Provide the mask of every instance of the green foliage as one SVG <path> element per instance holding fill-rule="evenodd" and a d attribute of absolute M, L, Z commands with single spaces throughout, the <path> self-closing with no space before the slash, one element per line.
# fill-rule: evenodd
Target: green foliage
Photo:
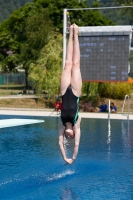
<path fill-rule="evenodd" d="M 48 8 L 49 12 L 49 15 L 53 23 L 53 25 L 59 29 L 62 34 L 63 28 L 63 9 L 66 8 L 84 8 L 88 7 L 86 1 L 81 1 L 80 4 L 78 0 L 65 0 L 67 1 L 59 0 L 54 1 L 52 0 L 34 0 L 34 2 L 40 4 L 42 7 L 47 8 Z M 105 17 L 101 16 L 103 15 L 98 12 L 100 11 L 92 11 L 88 10 L 88 11 L 79 10 L 75 11 L 74 10 L 69 12 L 71 21 L 71 23 L 75 23 L 80 26 L 91 26 L 96 25 L 94 26 L 103 25 L 113 25 L 113 23 Z"/>
<path fill-rule="evenodd" d="M 0 26 L 0 52 L 2 56 L 0 61 L 3 68 L 4 69 L 8 66 L 9 70 L 11 70 L 16 67 L 17 63 L 18 65 L 18 60 L 15 64 L 16 59 L 15 57 L 14 62 L 8 62 L 8 64 L 7 66 L 6 64 L 6 60 L 11 60 L 7 58 L 9 57 L 8 52 L 9 50 L 12 51 L 13 55 L 17 55 L 18 58 L 20 55 L 20 50 L 21 44 L 25 42 L 26 38 L 26 21 L 27 17 L 31 15 L 33 11 L 31 13 L 31 10 L 35 10 L 35 5 L 31 4 L 30 4 L 28 5 L 27 5 L 23 8 L 18 9 L 20 10 L 15 11 L 13 15 L 12 14 L 8 20 L 3 22 Z M 36 9 L 37 11 L 37 6 Z"/>
<path fill-rule="evenodd" d="M 99 83 L 99 93 L 101 97 L 104 97 L 116 99 L 122 99 L 124 98 L 126 94 L 131 95 L 131 91 L 132 87 L 130 83 L 125 83 L 118 82 L 114 83 Z"/>
<path fill-rule="evenodd" d="M 133 7 L 131 8 L 124 8 L 120 10 L 120 15 L 126 18 L 125 19 L 127 19 L 128 17 L 129 21 L 128 19 L 128 23 L 127 25 L 131 24 L 129 25 L 133 25 Z M 116 2 L 117 2 L 123 6 L 133 6 L 133 0 L 116 0 Z"/>
<path fill-rule="evenodd" d="M 52 24 L 47 11 L 46 9 L 40 8 L 39 11 L 35 12 L 34 15 L 27 17 L 25 32 L 25 40 L 22 44 L 21 42 L 20 51 L 20 56 L 21 64 L 23 64 L 23 68 L 26 70 L 29 70 L 29 65 L 39 57 L 40 51 L 47 43 L 49 34 L 52 29 Z"/>
<path fill-rule="evenodd" d="M 117 0 L 115 1 L 123 5 L 127 5 L 128 6 L 133 4 L 133 0 Z"/>
<path fill-rule="evenodd" d="M 40 93 L 44 90 L 48 92 L 49 95 L 53 95 L 57 93 L 59 93 L 59 88 L 60 80 L 62 65 L 62 37 L 60 34 L 56 33 L 51 33 L 49 36 L 49 40 L 47 45 L 41 50 L 39 59 L 34 63 L 30 65 L 32 66 L 31 67 L 29 77 L 30 80 L 33 84 L 36 89 L 37 89 L 38 93 Z"/>
<path fill-rule="evenodd" d="M 83 101 L 87 101 L 91 102 L 94 107 L 97 106 L 100 100 L 99 93 L 98 88 L 99 90 L 99 83 L 97 82 L 93 82 L 87 83 L 89 82 L 83 82 L 82 89 L 82 93 L 81 100 Z"/>
<path fill-rule="evenodd" d="M 17 64 L 19 60 L 18 55 L 13 54 L 15 55 L 10 55 L 4 59 L 4 62 L 2 64 L 2 68 L 4 72 L 13 71 L 15 72 L 15 68 L 13 67 L 17 67 L 16 63 Z"/>
<path fill-rule="evenodd" d="M 88 4 L 89 6 L 94 7 L 97 5 L 99 5 L 99 1 L 89 0 L 87 1 L 87 5 L 86 4 L 86 1 L 83 1 L 81 0 L 79 4 L 78 0 L 65 0 L 67 1 L 58 0 L 54 1 L 50 0 L 34 0 L 34 3 L 38 3 L 42 5 L 45 8 L 49 8 L 51 19 L 54 20 L 54 24 L 60 24 L 60 31 L 62 27 L 63 15 L 63 8 L 69 8 L 86 7 L 87 7 Z M 1 22 L 9 17 L 13 12 L 15 10 L 23 6 L 27 3 L 32 2 L 32 0 L 0 0 L 0 22 Z M 118 5 L 120 4 L 116 4 L 115 0 L 101 0 L 100 3 L 103 6 L 109 6 Z M 120 0 L 121 3 L 125 3 L 125 1 L 124 0 Z M 130 2 L 131 1 L 127 1 L 128 5 Z M 112 10 L 111 12 L 113 13 Z M 61 9 L 61 13 L 60 11 Z M 110 11 L 109 12 L 110 14 Z M 113 14 L 112 15 L 113 17 Z M 115 19 L 115 16 L 114 17 Z"/>
<path fill-rule="evenodd" d="M 91 102 L 94 107 L 98 106 L 98 105 L 100 101 L 100 96 L 99 95 L 95 95 L 93 96 L 89 96 L 87 100 L 89 102 Z"/>
<path fill-rule="evenodd" d="M 133 24 L 133 19 L 132 21 L 133 16 L 131 16 L 131 15 L 133 8 L 126 8 L 120 9 L 121 8 L 117 9 L 104 9 L 99 11 L 110 20 L 111 20 L 117 25 L 129 25 Z M 129 1 L 121 0 L 102 0 L 98 1 L 99 3 L 99 7 L 108 7 L 108 8 L 116 6 L 116 7 L 119 6 L 124 5 L 128 6 L 133 4 L 133 0 L 127 0 Z M 90 6 L 94 5 L 94 2 L 98 2 L 93 0 L 88 0 L 87 3 Z"/>
<path fill-rule="evenodd" d="M 17 65 L 21 66 L 25 69 L 27 77 L 30 70 L 30 78 L 40 94 L 42 90 L 48 90 L 49 94 L 53 94 L 58 93 L 59 89 L 59 82 L 61 73 L 62 63 L 62 36 L 58 33 L 53 34 L 52 30 L 60 31 L 62 34 L 63 26 L 63 8 L 86 8 L 87 6 L 86 1 L 79 2 L 78 0 L 65 0 L 67 1 L 59 0 L 54 1 L 52 0 L 35 0 L 31 3 L 27 4 L 23 7 L 17 10 L 10 16 L 8 20 L 3 22 L 0 26 L 0 64 L 5 72 L 6 70 L 13 71 Z M 113 25 L 114 23 L 101 14 L 98 10 L 89 10 L 87 11 L 80 10 L 76 11 L 70 11 L 70 15 L 71 23 L 75 22 L 80 26 L 92 26 L 109 25 Z M 102 95 L 104 94 L 98 83 L 84 83 L 83 86 L 83 92 L 89 96 L 94 96 L 99 93 L 99 88 Z M 93 7 L 99 6 L 99 1 L 93 2 Z M 9 49 L 13 54 L 8 56 Z M 106 3 L 105 1 L 102 2 Z"/>
<path fill-rule="evenodd" d="M 17 10 L 10 16 L 8 20 L 3 22 L 0 26 L 0 54 L 1 52 L 0 60 L 0 64 L 5 72 L 6 70 L 10 71 L 14 70 L 17 65 L 22 66 L 25 70 L 27 78 L 28 74 L 30 63 L 34 63 L 38 58 L 40 54 L 40 50 L 46 45 L 49 33 L 53 28 L 53 24 L 62 33 L 63 23 L 63 8 L 74 8 L 72 7 L 83 8 L 87 6 L 85 1 L 80 3 L 76 0 L 69 0 L 65 1 L 59 0 L 55 1 L 51 0 L 36 0 L 32 3 L 26 4 L 25 6 Z M 101 15 L 98 11 L 91 12 L 91 11 L 86 12 L 82 11 L 79 12 L 75 11 L 70 14 L 72 18 L 71 19 L 72 23 L 75 22 L 80 25 L 102 25 L 113 24 L 109 20 Z M 10 50 L 14 56 L 11 57 L 7 52 Z M 48 62 L 49 64 L 53 58 L 48 58 Z M 28 81 L 26 81 L 26 86 L 28 86 Z"/>
<path fill-rule="evenodd" d="M 99 83 L 97 82 L 93 82 L 87 83 L 89 82 L 83 82 L 82 89 L 82 93 L 83 97 L 85 94 L 87 97 L 90 96 L 94 96 L 98 94 L 98 89 Z"/>
<path fill-rule="evenodd" d="M 113 83 L 97 83 L 91 82 L 93 83 L 83 83 L 82 92 L 82 100 L 87 100 L 92 101 L 95 106 L 98 102 L 100 97 L 107 98 L 119 99 L 123 99 L 124 98 L 126 94 L 131 95 L 132 89 L 132 84 L 130 83 L 119 82 Z"/>
<path fill-rule="evenodd" d="M 99 83 L 97 82 L 91 82 L 89 86 L 89 89 L 90 95 L 94 96 L 98 94 L 98 87 Z"/>
<path fill-rule="evenodd" d="M 26 75 L 26 86 L 28 86 L 28 82 L 27 80 L 30 63 L 31 63 L 37 59 L 38 59 L 39 54 L 41 49 L 47 44 L 47 39 L 49 32 L 52 28 L 52 24 L 50 19 L 48 13 L 47 9 L 43 9 L 40 5 L 31 3 L 26 5 L 18 10 L 14 12 L 14 14 L 10 16 L 9 20 L 6 21 L 1 24 L 0 29 L 0 50 L 1 54 L 0 59 L 0 64 L 2 67 L 3 71 L 12 71 L 14 70 L 16 66 L 20 65 L 25 69 Z M 12 55 L 8 55 L 8 50 L 12 51 Z"/>
<path fill-rule="evenodd" d="M 83 82 L 82 85 L 82 96 L 88 96 L 89 94 L 89 89 L 90 83 L 88 82 Z"/>
<path fill-rule="evenodd" d="M 27 42 L 29 43 L 30 47 L 32 46 L 33 48 L 39 50 L 37 49 L 42 49 L 47 43 L 47 39 L 52 26 L 52 23 L 49 17 L 48 10 L 46 9 L 40 8 L 39 13 L 38 12 L 31 16 L 27 18 L 26 29 L 26 34 Z"/>
<path fill-rule="evenodd" d="M 26 3 L 33 1 L 31 0 L 0 0 L 0 23 L 4 20 L 8 18 L 10 14 L 12 14 L 14 10 L 16 10 L 22 6 Z"/>

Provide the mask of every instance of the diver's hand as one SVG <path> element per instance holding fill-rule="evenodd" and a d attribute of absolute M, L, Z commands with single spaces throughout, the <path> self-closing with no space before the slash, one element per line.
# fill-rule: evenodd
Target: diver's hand
<path fill-rule="evenodd" d="M 68 164 L 72 164 L 74 160 L 72 159 L 70 159 L 66 158 L 65 160 Z"/>

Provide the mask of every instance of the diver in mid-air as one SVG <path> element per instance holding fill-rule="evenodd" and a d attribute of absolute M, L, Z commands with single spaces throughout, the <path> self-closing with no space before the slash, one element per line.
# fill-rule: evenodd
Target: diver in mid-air
<path fill-rule="evenodd" d="M 78 151 L 80 139 L 80 126 L 81 118 L 79 117 L 78 110 L 78 104 L 79 98 L 81 94 L 82 84 L 82 79 L 80 69 L 80 52 L 78 36 L 78 25 L 74 24 L 70 26 L 70 28 L 69 37 L 67 49 L 66 56 L 65 66 L 62 73 L 61 78 L 60 89 L 62 97 L 62 101 L 61 120 L 59 132 L 59 145 L 61 153 L 63 158 L 68 164 L 72 164 L 73 162 L 76 158 Z M 66 139 L 71 139 L 75 138 L 74 152 L 73 153 L 72 158 L 67 158 L 66 155 L 64 147 L 64 135 Z"/>

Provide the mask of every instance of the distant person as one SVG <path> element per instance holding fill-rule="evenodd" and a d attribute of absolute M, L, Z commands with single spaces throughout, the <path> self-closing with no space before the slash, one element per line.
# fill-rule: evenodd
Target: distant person
<path fill-rule="evenodd" d="M 91 103 L 92 102 L 89 102 L 85 101 L 82 107 L 83 108 L 83 112 L 94 112 L 95 110 Z"/>
<path fill-rule="evenodd" d="M 88 106 L 89 112 L 95 112 L 95 111 L 94 107 L 93 107 L 91 102 L 88 102 Z"/>
<path fill-rule="evenodd" d="M 110 112 L 112 113 L 116 113 L 117 111 L 117 109 L 113 102 L 110 104 Z"/>
<path fill-rule="evenodd" d="M 26 88 L 24 86 L 23 93 L 23 94 L 27 94 Z"/>
<path fill-rule="evenodd" d="M 99 108 L 100 108 L 100 112 L 108 112 L 107 106 L 108 105 L 104 103 L 106 102 L 102 101 L 102 103 Z"/>
<path fill-rule="evenodd" d="M 36 94 L 36 89 L 34 87 L 33 92 L 33 94 Z"/>
<path fill-rule="evenodd" d="M 88 112 L 89 108 L 88 107 L 88 102 L 86 100 L 83 104 L 82 108 L 83 110 L 83 112 Z"/>
<path fill-rule="evenodd" d="M 61 103 L 60 99 L 56 99 L 56 102 L 54 104 L 55 112 L 56 110 L 58 114 L 60 114 L 62 107 L 62 101 Z"/>

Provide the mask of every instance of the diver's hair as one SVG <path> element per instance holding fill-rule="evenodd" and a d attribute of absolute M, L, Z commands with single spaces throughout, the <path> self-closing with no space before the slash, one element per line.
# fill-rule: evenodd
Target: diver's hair
<path fill-rule="evenodd" d="M 74 139 L 75 137 L 75 132 L 73 130 L 73 137 L 69 138 L 70 139 Z M 64 135 L 67 140 L 68 138 L 65 133 L 66 133 L 66 130 L 64 130 Z"/>
<path fill-rule="evenodd" d="M 114 103 L 112 102 L 111 103 L 114 107 Z"/>

